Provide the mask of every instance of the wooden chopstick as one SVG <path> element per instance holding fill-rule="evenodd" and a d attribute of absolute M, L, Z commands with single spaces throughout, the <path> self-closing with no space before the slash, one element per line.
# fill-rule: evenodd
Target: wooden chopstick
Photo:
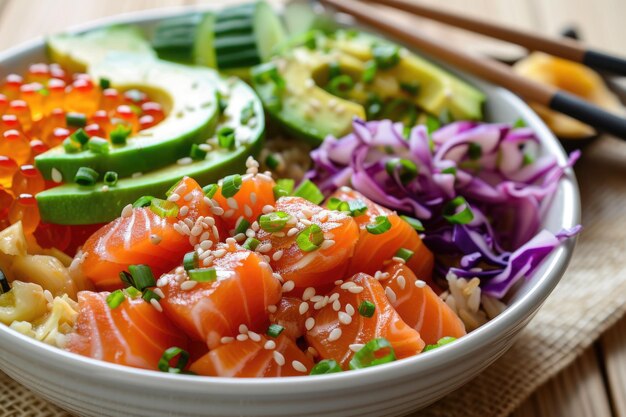
<path fill-rule="evenodd" d="M 508 89 L 527 100 L 539 103 L 620 138 L 626 139 L 626 119 L 606 111 L 569 93 L 548 85 L 544 85 L 516 74 L 509 66 L 485 57 L 478 57 L 453 47 L 447 43 L 439 40 L 427 37 L 411 26 L 398 24 L 380 18 L 380 11 L 369 5 L 353 0 L 319 0 L 322 4 L 327 5 L 338 11 L 351 15 L 358 20 L 372 27 L 388 34 L 420 50 L 453 66 Z"/>
<path fill-rule="evenodd" d="M 542 36 L 529 32 L 446 11 L 412 1 L 404 0 L 365 0 L 365 1 L 382 5 L 405 11 L 423 17 L 494 38 L 519 45 L 533 51 L 541 51 L 570 60 L 578 62 L 590 67 L 603 71 L 607 71 L 621 75 L 626 75 L 626 59 L 610 55 L 603 52 L 588 48 L 579 42 L 569 39 L 555 39 Z"/>

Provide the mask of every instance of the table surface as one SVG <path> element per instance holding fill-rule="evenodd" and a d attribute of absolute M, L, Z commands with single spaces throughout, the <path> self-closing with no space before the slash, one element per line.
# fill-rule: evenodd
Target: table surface
<path fill-rule="evenodd" d="M 513 413 L 513 417 L 602 417 L 606 416 L 626 417 L 626 318 L 623 318 L 574 363 L 542 387 L 517 410 Z M 526 0 L 522 1 L 500 0 L 447 0 L 444 5 L 436 0 L 421 0 L 425 3 L 431 3 L 480 17 L 485 14 L 495 21 L 545 34 L 557 34 L 565 28 L 574 25 L 588 43 L 617 54 L 626 55 L 626 26 L 623 20 L 626 15 L 626 0 Z M 34 37 L 56 32 L 68 27 L 97 18 L 125 12 L 160 7 L 167 7 L 201 3 L 223 4 L 237 1 L 225 0 L 219 1 L 167 0 L 33 0 L 0 0 L 0 51 Z M 448 30 L 431 22 L 421 21 L 421 26 L 426 31 L 477 51 L 507 58 L 518 56 L 523 52 L 519 48 L 455 30 Z"/>

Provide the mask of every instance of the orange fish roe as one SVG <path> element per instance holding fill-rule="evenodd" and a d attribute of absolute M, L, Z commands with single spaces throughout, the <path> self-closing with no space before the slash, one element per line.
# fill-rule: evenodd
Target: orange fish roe
<path fill-rule="evenodd" d="M 43 247 L 54 246 L 62 250 L 73 251 L 83 238 L 82 228 L 45 224 L 41 224 L 35 194 L 59 184 L 44 180 L 34 163 L 35 157 L 56 146 L 62 145 L 65 140 L 80 129 L 90 137 L 110 138 L 110 133 L 121 126 L 134 134 L 157 124 L 166 117 L 160 104 L 151 100 L 147 93 L 134 89 L 122 91 L 111 88 L 107 80 L 95 80 L 86 74 L 70 74 L 57 64 L 36 63 L 31 65 L 24 75 L 10 74 L 0 83 L 0 231 L 16 221 L 22 221 L 26 233 L 33 234 Z"/>

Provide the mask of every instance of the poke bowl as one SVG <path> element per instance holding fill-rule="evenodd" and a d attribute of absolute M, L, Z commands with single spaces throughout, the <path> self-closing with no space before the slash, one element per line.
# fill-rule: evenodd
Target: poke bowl
<path fill-rule="evenodd" d="M 0 92 L 1 126 L 0 169 L 15 169 L 0 184 L 0 265 L 2 284 L 0 307 L 0 369 L 42 397 L 79 416 L 397 416 L 421 409 L 467 383 L 506 351 L 559 282 L 572 255 L 580 220 L 580 200 L 572 166 L 577 154 L 568 157 L 552 133 L 525 103 L 509 91 L 463 74 L 462 68 L 446 69 L 376 35 L 339 27 L 285 36 L 280 17 L 262 2 L 223 10 L 187 8 L 136 13 L 98 21 L 46 39 L 38 39 L 0 53 L 1 76 L 9 75 Z M 389 94 L 385 82 L 408 72 Z"/>

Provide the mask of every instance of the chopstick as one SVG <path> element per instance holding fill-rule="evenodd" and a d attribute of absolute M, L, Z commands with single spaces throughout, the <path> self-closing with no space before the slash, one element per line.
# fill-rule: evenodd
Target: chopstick
<path fill-rule="evenodd" d="M 570 116 L 576 119 L 622 139 L 626 139 L 626 119 L 606 111 L 569 93 L 548 85 L 544 85 L 516 74 L 509 66 L 485 57 L 477 57 L 451 46 L 447 43 L 437 39 L 427 37 L 413 27 L 390 22 L 380 18 L 380 11 L 373 7 L 354 0 L 319 0 L 322 4 L 327 5 L 338 11 L 351 15 L 358 20 L 372 27 L 382 31 L 428 54 L 460 69 L 508 89 L 527 100 L 542 104 L 552 109 Z"/>
<path fill-rule="evenodd" d="M 606 71 L 621 75 L 626 75 L 626 59 L 610 55 L 600 51 L 584 47 L 581 43 L 570 39 L 553 39 L 528 32 L 442 10 L 408 0 L 364 0 L 367 2 L 379 4 L 401 10 L 449 25 L 522 46 L 532 51 L 541 51 L 573 61 L 581 63 L 585 65 L 602 71 Z"/>

